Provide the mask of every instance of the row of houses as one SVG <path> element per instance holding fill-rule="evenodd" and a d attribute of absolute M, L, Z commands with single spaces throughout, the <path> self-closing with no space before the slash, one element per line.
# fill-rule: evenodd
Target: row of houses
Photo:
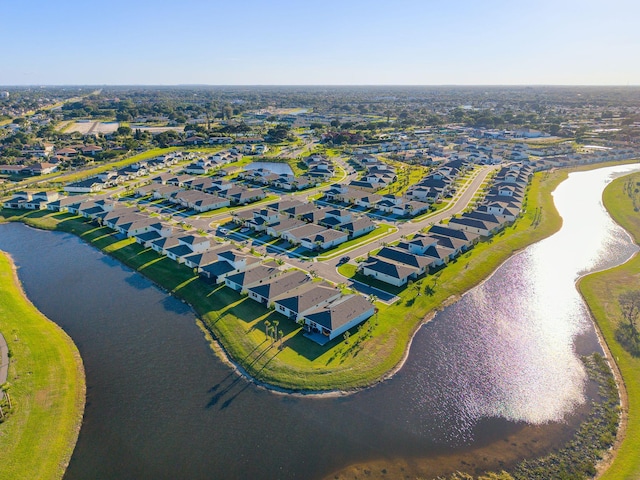
<path fill-rule="evenodd" d="M 531 166 L 536 171 L 550 168 L 589 164 L 613 161 L 636 159 L 640 156 L 640 149 L 630 148 L 618 148 L 620 149 L 603 150 L 587 153 L 577 153 L 569 155 L 561 155 L 550 157 L 546 157 L 536 160 L 532 160 L 524 163 Z"/>
<path fill-rule="evenodd" d="M 79 196 L 66 198 L 76 202 L 64 206 L 58 203 L 56 208 L 82 215 L 135 240 L 145 247 L 196 270 L 202 276 L 217 284 L 222 284 L 262 304 L 303 325 L 309 337 L 322 345 L 374 315 L 374 307 L 367 299 L 357 294 L 343 295 L 339 289 L 325 282 L 313 282 L 310 276 L 298 270 L 283 271 L 273 260 L 265 263 L 258 257 L 242 251 L 227 243 L 221 244 L 212 241 L 212 237 L 192 231 L 174 231 L 172 226 L 157 219 L 146 215 L 133 207 L 121 207 L 117 202 L 104 198 Z"/>
<path fill-rule="evenodd" d="M 339 184 L 335 184 L 330 186 L 328 190 L 324 191 L 323 200 L 330 203 L 339 203 L 347 205 L 376 210 L 382 214 L 387 214 L 396 215 L 402 217 L 414 217 L 429 210 L 431 204 L 424 202 L 413 200 L 405 196 L 401 196 L 390 194 L 381 195 L 350 186 Z"/>
<path fill-rule="evenodd" d="M 233 148 L 225 151 L 218 152 L 210 156 L 198 158 L 198 159 L 185 167 L 185 172 L 189 174 L 207 174 L 221 167 L 226 164 L 238 161 L 242 159 L 242 154 L 237 149 Z"/>
<path fill-rule="evenodd" d="M 47 209 L 49 204 L 59 199 L 59 193 L 54 191 L 31 192 L 21 191 L 13 194 L 12 198 L 4 202 L 3 205 L 6 208 L 18 209 L 39 210 Z"/>
<path fill-rule="evenodd" d="M 358 216 L 348 211 L 334 208 L 320 207 L 314 204 L 295 200 L 285 200 L 252 210 L 233 213 L 233 221 L 237 224 L 251 229 L 256 232 L 262 232 L 274 238 L 281 238 L 294 245 L 299 245 L 311 251 L 329 249 L 347 241 L 365 235 L 375 229 L 375 224 L 368 217 Z"/>
<path fill-rule="evenodd" d="M 323 345 L 371 317 L 375 312 L 373 304 L 358 293 L 343 295 L 341 291 L 326 282 L 314 282 L 310 276 L 298 270 L 292 270 L 284 272 L 278 270 L 275 264 L 262 264 L 255 268 L 227 277 L 224 284 L 241 293 L 247 294 L 251 299 L 268 307 L 272 307 L 280 314 L 302 325 L 307 332 L 306 336 Z"/>
<path fill-rule="evenodd" d="M 137 188 L 136 195 L 141 196 L 152 195 L 154 199 L 165 199 L 172 203 L 181 205 L 199 212 L 203 212 L 229 206 L 244 205 L 258 201 L 267 197 L 263 189 L 253 189 L 227 181 L 221 178 L 207 177 L 196 177 L 184 174 L 178 174 L 162 173 L 151 179 L 151 183 Z"/>
<path fill-rule="evenodd" d="M 310 175 L 302 175 L 297 177 L 288 173 L 277 174 L 267 169 L 261 168 L 240 172 L 237 178 L 241 179 L 249 183 L 262 186 L 269 186 L 288 191 L 297 191 L 317 186 L 319 182 L 317 178 Z"/>
<path fill-rule="evenodd" d="M 365 171 L 360 179 L 350 182 L 349 186 L 361 189 L 369 192 L 373 192 L 385 187 L 397 180 L 396 170 L 393 166 L 379 160 L 375 157 L 370 155 L 356 155 L 351 158 L 352 163 L 365 170 Z"/>
<path fill-rule="evenodd" d="M 57 171 L 57 165 L 46 162 L 38 162 L 32 164 L 0 165 L 0 174 L 17 175 L 43 175 Z"/>
<path fill-rule="evenodd" d="M 433 225 L 426 234 L 420 233 L 409 240 L 401 242 L 397 245 L 384 247 L 378 252 L 359 264 L 358 271 L 365 275 L 395 286 L 400 287 L 446 264 L 471 247 L 480 239 L 491 237 L 515 220 L 521 209 L 525 191 L 533 170 L 519 165 L 512 165 L 501 169 L 494 178 L 494 182 L 488 193 L 479 206 L 472 210 L 450 219 L 447 225 Z"/>
<path fill-rule="evenodd" d="M 146 176 L 160 169 L 167 168 L 174 165 L 179 162 L 191 158 L 195 154 L 183 154 L 181 151 L 170 154 L 156 157 L 150 160 L 137 162 L 120 169 L 114 169 L 99 173 L 96 176 L 67 184 L 63 189 L 68 193 L 95 193 L 107 188 L 121 184 L 129 180 Z"/>
<path fill-rule="evenodd" d="M 470 164 L 462 160 L 454 160 L 446 163 L 441 166 L 421 179 L 417 184 L 413 185 L 407 190 L 406 197 L 410 199 L 425 202 L 431 204 L 442 201 L 443 198 L 451 196 L 455 193 L 455 182 L 462 174 L 470 168 Z"/>

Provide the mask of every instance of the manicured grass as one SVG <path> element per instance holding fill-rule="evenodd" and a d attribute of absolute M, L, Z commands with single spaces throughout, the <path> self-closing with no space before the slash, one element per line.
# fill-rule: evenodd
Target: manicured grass
<path fill-rule="evenodd" d="M 579 283 L 579 288 L 588 305 L 623 377 L 628 399 L 628 420 L 623 441 L 617 450 L 613 462 L 600 479 L 604 480 L 637 480 L 640 475 L 640 358 L 632 356 L 616 341 L 616 330 L 622 317 L 617 298 L 625 290 L 640 288 L 640 256 L 636 255 L 633 259 L 621 266 L 602 272 L 595 273 L 583 278 Z M 640 214 L 634 211 L 633 198 L 626 193 L 625 184 L 630 178 L 635 189 L 636 182 L 640 182 L 640 173 L 614 180 L 605 190 L 603 197 L 604 204 L 616 222 L 632 234 L 636 243 L 640 243 Z"/>
<path fill-rule="evenodd" d="M 61 479 L 74 449 L 82 420 L 85 398 L 85 382 L 83 366 L 78 350 L 69 337 L 55 324 L 43 316 L 24 296 L 14 274 L 10 259 L 0 252 L 0 330 L 6 338 L 11 354 L 8 382 L 13 406 L 11 414 L 0 426 L 0 477 L 7 479 Z"/>

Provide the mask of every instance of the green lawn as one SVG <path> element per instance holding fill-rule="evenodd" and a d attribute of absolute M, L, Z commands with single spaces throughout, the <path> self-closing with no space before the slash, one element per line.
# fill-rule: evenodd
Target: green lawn
<path fill-rule="evenodd" d="M 624 290 L 640 288 L 640 256 L 636 256 L 625 264 L 610 270 L 589 275 L 579 282 L 579 288 L 587 303 L 602 333 L 623 377 L 628 399 L 628 421 L 623 441 L 619 448 L 611 465 L 601 478 L 603 480 L 637 480 L 640 476 L 640 357 L 635 357 L 628 353 L 616 340 L 616 332 L 621 316 L 617 298 Z M 615 180 L 606 188 L 603 196 L 604 204 L 616 221 L 632 234 L 636 243 L 640 243 L 640 215 L 634 209 L 634 200 L 637 194 L 630 197 L 625 191 L 625 184 L 630 177 L 632 181 L 632 189 L 636 188 L 636 182 L 640 182 L 640 174 L 634 174 L 629 177 L 623 177 Z"/>
<path fill-rule="evenodd" d="M 14 406 L 12 413 L 0 426 L 0 476 L 5 479 L 61 479 L 74 449 L 82 420 L 85 398 L 85 381 L 82 361 L 76 347 L 68 336 L 55 324 L 43 316 L 24 296 L 12 270 L 12 264 L 7 256 L 0 253 L 0 330 L 6 338 L 11 354 L 11 364 L 9 372 L 10 393 Z"/>

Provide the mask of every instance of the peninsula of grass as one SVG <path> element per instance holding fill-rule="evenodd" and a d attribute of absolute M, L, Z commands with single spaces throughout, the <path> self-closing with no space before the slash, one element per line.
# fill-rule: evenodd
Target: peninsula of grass
<path fill-rule="evenodd" d="M 8 479 L 55 479 L 62 478 L 76 443 L 83 415 L 85 398 L 85 377 L 81 358 L 75 345 L 62 329 L 42 315 L 26 298 L 22 291 L 9 258 L 0 252 L 0 329 L 8 344 L 11 355 L 8 380 L 13 408 L 0 426 L 0 477 Z"/>
<path fill-rule="evenodd" d="M 429 275 L 399 293 L 400 299 L 392 305 L 378 304 L 378 314 L 352 331 L 347 343 L 341 336 L 323 347 L 305 338 L 299 326 L 281 315 L 226 287 L 212 284 L 200 278 L 190 269 L 137 244 L 131 239 L 123 239 L 107 227 L 99 227 L 83 218 L 62 213 L 13 211 L 7 210 L 0 212 L 0 219 L 20 221 L 39 227 L 71 232 L 146 276 L 190 304 L 232 361 L 257 381 L 276 387 L 305 392 L 317 391 L 346 390 L 370 385 L 384 378 L 402 362 L 414 332 L 432 313 L 482 281 L 515 252 L 557 231 L 562 223 L 553 204 L 551 193 L 568 174 L 568 170 L 560 170 L 552 173 L 542 172 L 535 175 L 528 190 L 524 211 L 516 223 L 489 241 L 481 243 L 451 263 L 436 275 Z M 266 326 L 275 322 L 283 334 L 282 343 L 273 344 L 265 332 Z M 603 165 L 593 165 L 585 168 L 596 168 Z"/>
<path fill-rule="evenodd" d="M 631 355 L 617 340 L 616 333 L 622 317 L 617 299 L 621 293 L 627 290 L 636 290 L 640 288 L 640 256 L 636 255 L 628 262 L 612 269 L 585 276 L 579 283 L 579 290 L 585 299 L 615 361 L 623 379 L 626 392 L 626 420 L 626 425 L 621 432 L 621 443 L 617 446 L 612 463 L 600 478 L 604 480 L 634 480 L 640 478 L 640 400 L 640 357 Z M 636 173 L 613 181 L 605 190 L 603 196 L 604 205 L 615 220 L 632 235 L 636 243 L 640 244 L 640 214 L 635 210 L 638 195 L 635 191 L 640 180 L 640 174 Z M 630 180 L 632 186 L 630 192 L 626 185 Z"/>

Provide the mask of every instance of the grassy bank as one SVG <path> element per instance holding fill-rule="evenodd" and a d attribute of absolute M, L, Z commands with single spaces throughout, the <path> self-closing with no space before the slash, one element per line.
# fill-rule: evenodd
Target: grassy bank
<path fill-rule="evenodd" d="M 640 256 L 636 255 L 632 260 L 616 268 L 587 276 L 580 281 L 579 288 L 586 301 L 617 364 L 625 383 L 628 403 L 628 411 L 626 431 L 611 465 L 602 476 L 602 480 L 634 480 L 640 478 L 640 402 L 640 358 L 632 356 L 616 341 L 616 332 L 622 315 L 616 298 L 627 289 L 639 289 Z M 605 190 L 603 197 L 604 204 L 614 219 L 632 234 L 636 243 L 640 243 L 640 215 L 634 209 L 634 196 L 629 196 L 624 185 L 630 179 L 633 185 L 632 194 L 634 194 L 636 182 L 640 182 L 640 173 L 614 180 Z"/>
<path fill-rule="evenodd" d="M 74 448 L 81 424 L 85 397 L 85 383 L 83 367 L 78 351 L 70 338 L 55 324 L 43 316 L 25 297 L 14 273 L 12 264 L 7 256 L 0 252 L 0 330 L 6 338 L 11 355 L 8 381 L 13 407 L 10 415 L 0 426 L 0 477 L 8 479 L 53 479 L 62 477 Z"/>
<path fill-rule="evenodd" d="M 354 388 L 369 385 L 382 378 L 401 362 L 413 333 L 427 315 L 483 280 L 516 251 L 555 232 L 562 223 L 554 207 L 550 193 L 567 175 L 567 170 L 550 173 L 540 173 L 535 176 L 528 192 L 526 210 L 516 223 L 490 241 L 478 245 L 435 275 L 418 281 L 400 294 L 401 300 L 390 306 L 379 304 L 379 311 L 372 319 L 353 331 L 348 343 L 338 338 L 322 348 L 303 337 L 299 326 L 276 313 L 229 289 L 209 284 L 195 276 L 193 271 L 134 243 L 131 239 L 122 240 L 107 228 L 98 227 L 80 218 L 65 214 L 3 211 L 4 219 L 24 221 L 35 226 L 71 232 L 137 270 L 191 304 L 231 358 L 257 380 L 279 387 L 310 391 Z M 276 320 L 284 335 L 282 345 L 272 345 L 265 333 L 266 320 L 273 325 Z"/>

